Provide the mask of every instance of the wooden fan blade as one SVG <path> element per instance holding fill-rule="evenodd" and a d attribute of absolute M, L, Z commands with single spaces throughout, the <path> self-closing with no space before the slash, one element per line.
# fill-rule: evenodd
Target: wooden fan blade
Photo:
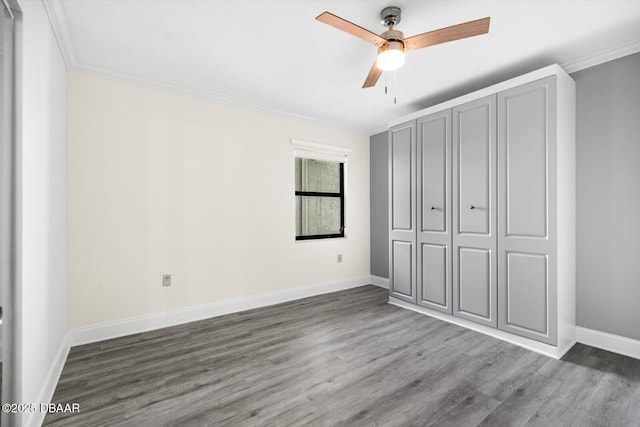
<path fill-rule="evenodd" d="M 378 35 L 370 31 L 351 22 L 337 16 L 329 12 L 325 12 L 316 17 L 317 20 L 338 29 L 364 40 L 377 46 L 387 41 Z"/>
<path fill-rule="evenodd" d="M 405 51 L 421 49 L 430 46 L 452 41 L 487 33 L 489 31 L 490 17 L 476 20 L 428 32 L 404 39 Z"/>
<path fill-rule="evenodd" d="M 362 87 L 363 88 L 367 88 L 375 86 L 377 82 L 383 71 L 383 70 L 378 67 L 376 62 L 375 61 Z"/>

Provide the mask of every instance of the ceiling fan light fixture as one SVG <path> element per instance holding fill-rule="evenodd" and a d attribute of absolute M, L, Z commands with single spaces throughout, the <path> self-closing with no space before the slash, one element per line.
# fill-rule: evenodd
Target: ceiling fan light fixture
<path fill-rule="evenodd" d="M 488 33 L 490 22 L 490 17 L 475 20 L 430 31 L 406 38 L 402 32 L 394 29 L 401 19 L 401 9 L 396 6 L 384 7 L 380 14 L 381 23 L 389 29 L 379 35 L 327 11 L 317 16 L 317 20 L 361 39 L 378 47 L 378 55 L 366 78 L 362 87 L 369 88 L 374 86 L 383 72 L 395 70 L 403 66 L 405 62 L 404 51 L 412 51 L 440 44 Z"/>
<path fill-rule="evenodd" d="M 379 47 L 376 64 L 382 71 L 390 71 L 398 69 L 404 65 L 405 61 L 404 46 L 402 42 L 398 41 L 390 41 Z"/>

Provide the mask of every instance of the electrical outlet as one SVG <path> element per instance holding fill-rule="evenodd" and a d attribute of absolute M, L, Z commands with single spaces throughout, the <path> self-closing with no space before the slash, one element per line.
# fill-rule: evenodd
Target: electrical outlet
<path fill-rule="evenodd" d="M 337 257 L 337 262 L 340 263 L 342 262 L 342 254 L 338 254 Z"/>
<path fill-rule="evenodd" d="M 169 274 L 164 274 L 162 278 L 162 286 L 165 287 L 171 286 L 171 275 Z"/>

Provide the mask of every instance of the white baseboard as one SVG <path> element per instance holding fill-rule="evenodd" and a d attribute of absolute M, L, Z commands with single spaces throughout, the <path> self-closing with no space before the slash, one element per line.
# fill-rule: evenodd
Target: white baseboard
<path fill-rule="evenodd" d="M 111 322 L 75 329 L 70 332 L 70 346 L 75 346 L 124 336 L 205 319 L 294 300 L 371 284 L 371 276 L 364 276 L 350 279 L 323 283 L 239 298 L 177 310 Z"/>
<path fill-rule="evenodd" d="M 44 403 L 51 403 L 52 399 L 60 377 L 70 349 L 70 335 L 68 332 L 64 337 L 59 349 L 53 361 L 45 381 L 42 387 L 35 403 L 39 404 Z M 27 427 L 38 427 L 43 424 L 46 413 L 38 411 L 32 412 L 28 412 L 23 415 L 23 425 Z"/>
<path fill-rule="evenodd" d="M 36 402 L 43 403 L 51 402 L 71 346 L 80 345 L 204 319 L 246 310 L 371 284 L 385 288 L 389 286 L 389 279 L 371 275 L 347 280 L 337 281 L 283 290 L 224 301 L 216 303 L 102 324 L 73 330 L 66 334 L 54 359 Z M 555 358 L 560 358 L 573 344 L 564 349 L 559 349 L 529 340 L 511 336 L 503 336 L 497 331 L 439 313 L 391 299 L 390 303 L 450 322 L 455 323 Z M 616 335 L 576 326 L 576 338 L 577 342 L 638 359 L 640 359 L 640 341 Z M 23 425 L 29 427 L 39 427 L 44 421 L 45 413 L 36 412 L 24 415 Z"/>
<path fill-rule="evenodd" d="M 373 275 L 371 275 L 370 283 L 376 286 L 381 287 L 387 289 L 389 289 L 389 279 L 387 278 L 382 277 Z"/>
<path fill-rule="evenodd" d="M 477 323 L 464 319 L 443 313 L 397 299 L 390 296 L 389 301 L 390 304 L 407 309 L 432 317 L 476 331 L 519 346 L 555 359 L 560 359 L 576 342 L 572 342 L 565 348 L 560 348 L 530 339 L 522 337 Z"/>
<path fill-rule="evenodd" d="M 640 359 L 640 340 L 637 340 L 621 336 L 599 331 L 581 327 L 576 327 L 576 336 L 577 342 L 634 358 Z"/>

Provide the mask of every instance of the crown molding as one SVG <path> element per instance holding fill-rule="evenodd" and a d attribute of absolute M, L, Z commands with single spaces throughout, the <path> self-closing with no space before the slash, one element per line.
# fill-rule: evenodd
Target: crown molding
<path fill-rule="evenodd" d="M 369 131 L 369 135 L 370 137 L 381 133 L 386 132 L 390 129 L 389 128 L 388 126 L 383 126 L 371 130 Z"/>
<path fill-rule="evenodd" d="M 110 69 L 106 67 L 91 64 L 80 57 L 74 37 L 73 31 L 64 0 L 42 0 L 65 64 L 68 71 L 96 74 L 134 83 L 155 89 L 188 95 L 223 105 L 281 116 L 298 120 L 325 127 L 337 128 L 356 133 L 370 136 L 388 130 L 387 126 L 374 129 L 360 128 L 346 124 L 328 121 L 283 110 L 225 94 L 166 81 L 157 80 L 135 75 L 123 70 Z M 571 73 L 623 57 L 640 51 L 640 40 L 638 40 L 582 58 L 562 64 L 561 67 L 569 73 Z"/>
<path fill-rule="evenodd" d="M 323 127 L 343 130 L 362 135 L 367 135 L 367 129 L 350 126 L 343 123 L 333 122 L 299 114 L 256 103 L 237 97 L 203 89 L 139 76 L 125 72 L 89 64 L 81 64 L 77 66 L 69 68 L 69 71 L 84 74 L 97 75 L 131 83 L 148 88 L 176 94 L 185 95 L 219 104 L 224 106 L 273 115 L 296 120 Z"/>
<path fill-rule="evenodd" d="M 46 0 L 42 0 L 45 10 L 50 22 L 57 43 L 67 70 L 71 70 L 78 66 L 78 61 L 76 55 L 75 41 L 73 38 L 73 33 L 70 27 L 70 23 L 68 18 L 68 14 L 63 1 Z"/>
<path fill-rule="evenodd" d="M 266 113 L 297 120 L 324 127 L 336 128 L 359 134 L 368 135 L 368 129 L 351 126 L 344 123 L 338 123 L 299 114 L 260 104 L 238 97 L 172 82 L 158 80 L 135 75 L 126 71 L 92 64 L 80 57 L 74 37 L 73 29 L 63 0 L 42 0 L 56 39 L 60 48 L 64 62 L 68 71 L 99 75 L 126 81 L 154 89 L 180 94 L 185 94 L 193 97 L 210 101 L 222 105 L 239 108 L 256 112 Z"/>
<path fill-rule="evenodd" d="M 595 54 L 572 61 L 566 63 L 561 65 L 567 73 L 571 73 L 595 66 L 639 52 L 640 52 L 640 40 L 628 43 L 621 46 L 603 51 Z"/>

